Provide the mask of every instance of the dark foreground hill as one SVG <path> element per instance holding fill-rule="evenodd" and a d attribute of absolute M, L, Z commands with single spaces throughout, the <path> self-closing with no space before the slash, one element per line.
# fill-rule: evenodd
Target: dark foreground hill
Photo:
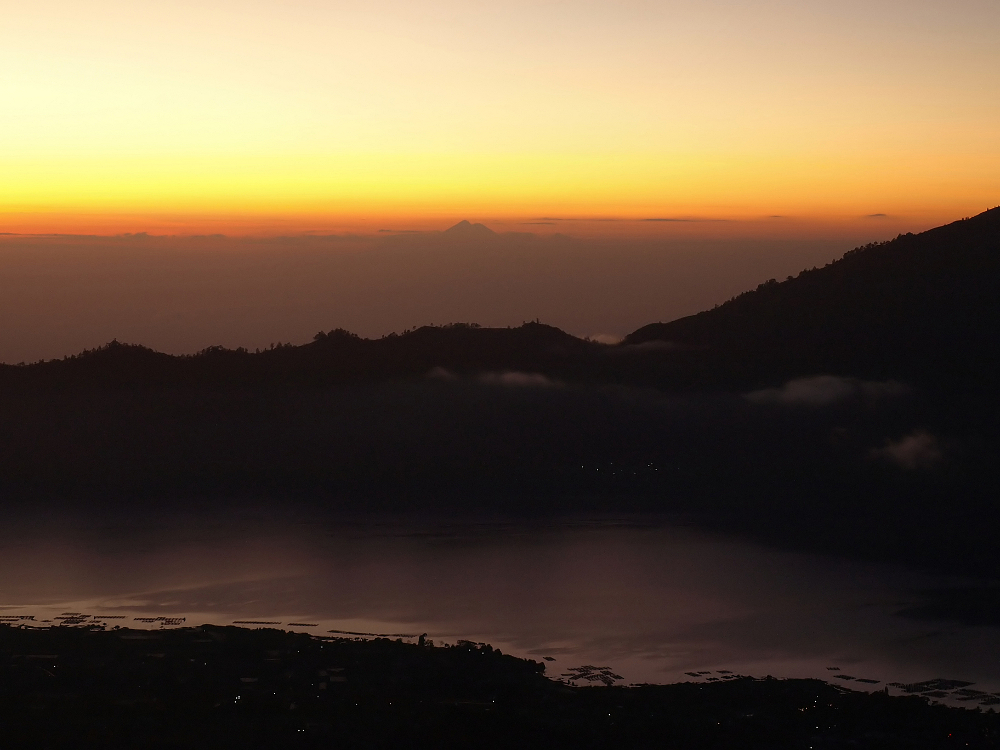
<path fill-rule="evenodd" d="M 19 629 L 0 624 L 0 740 L 5 748 L 130 748 L 260 748 L 625 748 L 786 750 L 808 748 L 892 750 L 1000 747 L 1000 717 L 993 713 L 929 705 L 925 697 L 851 692 L 814 680 L 733 678 L 711 683 L 624 687 L 571 687 L 545 678 L 542 664 L 502 655 L 487 645 L 466 643 L 446 647 L 380 639 L 372 641 L 319 638 L 279 631 L 207 626 L 156 631 L 81 628 Z"/>
<path fill-rule="evenodd" d="M 604 347 L 572 336 L 556 328 L 538 323 L 527 323 L 517 328 L 482 328 L 473 323 L 421 328 L 376 339 L 364 339 L 341 329 L 318 333 L 310 344 L 299 346 L 281 344 L 253 352 L 213 347 L 191 356 L 171 356 L 137 345 L 115 342 L 73 357 L 17 366 L 0 366 L 0 383 L 10 388 L 44 389 L 48 388 L 251 387 L 321 386 L 421 379 L 427 376 L 474 375 L 490 372 L 521 371 L 587 378 L 587 364 Z"/>
<path fill-rule="evenodd" d="M 1000 307 L 1000 212 L 994 211 L 918 235 L 859 249 L 827 267 L 766 285 L 702 315 L 640 329 L 616 347 L 582 340 L 535 321 L 516 328 L 486 329 L 469 324 L 423 328 L 370 341 L 336 329 L 303 346 L 280 345 L 257 352 L 216 348 L 181 358 L 117 343 L 64 360 L 0 367 L 0 500 L 6 503 L 59 500 L 74 504 L 299 500 L 360 511 L 441 509 L 478 512 L 650 511 L 687 514 L 797 545 L 915 562 L 987 576 L 1000 575 L 994 542 L 1000 530 L 995 488 L 1000 484 L 1000 391 L 995 387 Z"/>
<path fill-rule="evenodd" d="M 826 267 L 805 271 L 780 283 L 772 280 L 712 310 L 671 322 L 648 325 L 627 336 L 625 345 L 648 345 L 659 341 L 689 352 L 739 382 L 823 373 L 953 386 L 996 384 L 995 364 L 1000 358 L 1000 207 L 982 214 L 919 234 L 906 234 L 891 241 L 858 248 Z"/>

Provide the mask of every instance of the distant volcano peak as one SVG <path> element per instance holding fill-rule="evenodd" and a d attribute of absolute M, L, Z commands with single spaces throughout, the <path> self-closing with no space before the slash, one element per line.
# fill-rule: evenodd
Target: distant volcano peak
<path fill-rule="evenodd" d="M 443 232 L 451 236 L 474 237 L 494 237 L 498 234 L 481 223 L 472 223 L 467 220 L 463 220 Z"/>

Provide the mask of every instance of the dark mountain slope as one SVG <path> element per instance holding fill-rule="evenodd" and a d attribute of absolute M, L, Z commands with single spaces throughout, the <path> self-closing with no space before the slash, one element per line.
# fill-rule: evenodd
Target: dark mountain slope
<path fill-rule="evenodd" d="M 483 328 L 469 323 L 437 327 L 425 327 L 376 339 L 364 339 L 341 329 L 317 334 L 312 343 L 300 346 L 282 345 L 254 353 L 241 349 L 210 348 L 191 356 L 171 356 L 140 346 L 115 342 L 70 358 L 19 366 L 0 365 L 0 385 L 11 387 L 126 387 L 315 386 L 419 378 L 438 368 L 448 373 L 467 376 L 496 371 L 521 370 L 586 375 L 586 363 L 603 346 L 574 337 L 556 328 L 538 323 L 527 323 L 517 328 Z"/>
<path fill-rule="evenodd" d="M 858 248 L 824 268 L 808 270 L 781 283 L 772 280 L 712 310 L 671 322 L 645 326 L 626 337 L 625 346 L 661 340 L 690 353 L 677 364 L 688 367 L 692 359 L 738 380 L 778 380 L 815 373 L 831 373 L 878 379 L 897 378 L 930 384 L 985 383 L 995 381 L 992 366 L 1000 354 L 1000 207 L 976 216 L 916 235 L 906 234 L 891 241 Z"/>
<path fill-rule="evenodd" d="M 543 512 L 647 510 L 681 512 L 802 547 L 863 554 L 1000 577 L 994 541 L 1000 533 L 995 490 L 1000 481 L 1000 390 L 994 388 L 1000 318 L 1000 211 L 854 251 L 837 262 L 781 283 L 772 282 L 703 314 L 638 330 L 619 346 L 600 345 L 538 323 L 494 330 L 467 324 L 423 328 L 369 340 L 339 329 L 319 334 L 308 345 L 279 345 L 260 352 L 211 348 L 192 356 L 172 356 L 117 342 L 64 360 L 0 367 L 0 509 L 8 502 L 211 502 L 216 499 L 300 500 L 353 510 L 379 509 Z M 789 391 L 766 386 L 814 374 L 852 376 L 799 382 Z M 913 389 L 860 381 L 901 379 Z"/>
<path fill-rule="evenodd" d="M 312 343 L 301 346 L 281 345 L 257 353 L 213 347 L 195 355 L 176 357 L 117 343 L 70 358 L 24 366 L 0 366 L 0 386 L 198 387 L 313 386 L 421 378 L 438 367 L 461 376 L 507 371 L 539 373 L 564 382 L 629 384 L 669 389 L 742 391 L 810 375 L 833 374 L 872 380 L 896 379 L 942 391 L 991 389 L 995 381 L 992 364 L 1000 358 L 1000 208 L 923 233 L 856 249 L 825 268 L 808 270 L 781 283 L 772 280 L 714 309 L 669 323 L 641 327 L 617 347 L 602 346 L 536 322 L 515 328 L 491 329 L 469 324 L 422 328 L 369 341 L 342 330 L 318 334 Z M 448 231 L 492 233 L 485 227 L 465 223 Z"/>

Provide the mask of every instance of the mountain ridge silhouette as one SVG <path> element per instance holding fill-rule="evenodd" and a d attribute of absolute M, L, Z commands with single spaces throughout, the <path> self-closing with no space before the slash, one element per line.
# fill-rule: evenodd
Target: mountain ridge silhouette
<path fill-rule="evenodd" d="M 1000 338 L 996 337 L 1000 318 L 1000 207 L 918 234 L 906 234 L 889 241 L 858 248 L 822 268 L 808 269 L 779 283 L 773 279 L 710 310 L 669 322 L 646 325 L 625 337 L 624 346 L 664 342 L 680 349 L 701 350 L 705 359 L 717 362 L 743 360 L 748 377 L 784 370 L 787 376 L 826 372 L 874 378 L 963 379 L 981 380 L 988 363 L 1000 355 Z"/>
<path fill-rule="evenodd" d="M 1000 482 L 1000 397 L 995 370 L 1000 309 L 1000 210 L 932 230 L 856 249 L 835 262 L 782 282 L 772 281 L 700 315 L 643 327 L 615 346 L 589 341 L 536 321 L 511 328 L 483 328 L 470 323 L 428 326 L 369 340 L 342 329 L 320 332 L 308 345 L 275 345 L 256 352 L 214 346 L 192 355 L 175 356 L 119 341 L 60 360 L 0 368 L 0 502 L 136 505 L 140 502 L 304 502 L 348 510 L 545 513 L 650 512 L 674 514 L 799 549 L 901 561 L 966 574 L 1000 576 L 994 541 L 1000 533 L 995 490 Z"/>
<path fill-rule="evenodd" d="M 990 363 L 1000 355 L 1000 207 L 926 232 L 858 248 L 822 268 L 810 269 L 780 282 L 773 279 L 710 310 L 666 323 L 652 323 L 629 334 L 619 345 L 599 344 L 534 321 L 515 328 L 485 328 L 469 323 L 422 327 L 376 339 L 364 339 L 341 329 L 318 333 L 311 344 L 279 345 L 258 352 L 214 346 L 193 355 L 176 356 L 117 342 L 64 359 L 0 368 L 0 382 L 11 384 L 178 385 L 324 384 L 419 377 L 439 368 L 466 377 L 492 371 L 533 371 L 565 382 L 596 382 L 672 388 L 744 389 L 777 384 L 796 377 L 829 374 L 879 380 L 894 379 L 927 384 L 991 384 L 995 379 Z M 497 237 L 488 227 L 463 221 L 446 231 Z"/>
<path fill-rule="evenodd" d="M 500 235 L 481 223 L 472 223 L 467 220 L 462 220 L 441 233 L 446 236 L 458 238 L 459 237 L 467 239 L 472 238 L 498 238 Z"/>

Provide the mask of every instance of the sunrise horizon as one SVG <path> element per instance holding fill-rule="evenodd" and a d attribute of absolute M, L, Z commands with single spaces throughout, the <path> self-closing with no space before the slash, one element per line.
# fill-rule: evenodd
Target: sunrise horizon
<path fill-rule="evenodd" d="M 772 2 L 752 11 L 728 0 L 697 5 L 630 2 L 619 8 L 589 0 L 568 13 L 557 3 L 465 4 L 444 0 L 414 6 L 386 0 L 366 5 L 264 2 L 250 9 L 235 0 L 168 4 L 154 14 L 115 0 L 99 0 L 83 9 L 65 0 L 46 0 L 41 6 L 9 8 L 0 82 L 0 231 L 24 233 L 218 232 L 231 235 L 424 229 L 466 218 L 517 225 L 556 216 L 575 220 L 578 234 L 656 235 L 657 230 L 715 237 L 734 233 L 711 223 L 744 223 L 749 235 L 767 235 L 775 217 L 789 217 L 802 237 L 840 232 L 877 214 L 918 230 L 976 213 L 1000 199 L 1000 154 L 995 147 L 1000 98 L 990 96 L 1000 55 L 994 42 L 1000 19 L 995 4 L 962 0 L 963 13 L 923 0 L 900 11 L 894 2 L 825 4 Z M 648 226 L 657 218 L 699 219 L 683 227 Z M 629 227 L 602 228 L 598 219 L 625 219 Z"/>
<path fill-rule="evenodd" d="M 580 750 L 1000 748 L 1000 128 L 1000 0 L 34 0 L 4 3 L 0 41 L 0 717 L 4 748 Z"/>
<path fill-rule="evenodd" d="M 0 237 L 116 237 L 138 235 L 161 238 L 183 238 L 217 236 L 235 240 L 272 239 L 287 237 L 329 236 L 379 238 L 393 235 L 441 233 L 463 221 L 487 226 L 497 234 L 532 234 L 540 237 L 563 236 L 582 239 L 648 242 L 681 240 L 776 239 L 879 241 L 907 232 L 917 232 L 979 214 L 999 204 L 986 202 L 982 204 L 964 204 L 949 211 L 941 209 L 909 213 L 876 212 L 865 214 L 818 215 L 789 213 L 760 215 L 653 213 L 632 216 L 620 214 L 551 215 L 498 215 L 446 209 L 423 215 L 390 213 L 361 216 L 318 214 L 294 215 L 223 215 L 123 213 L 56 214 L 45 212 L 10 213 L 0 218 Z"/>

